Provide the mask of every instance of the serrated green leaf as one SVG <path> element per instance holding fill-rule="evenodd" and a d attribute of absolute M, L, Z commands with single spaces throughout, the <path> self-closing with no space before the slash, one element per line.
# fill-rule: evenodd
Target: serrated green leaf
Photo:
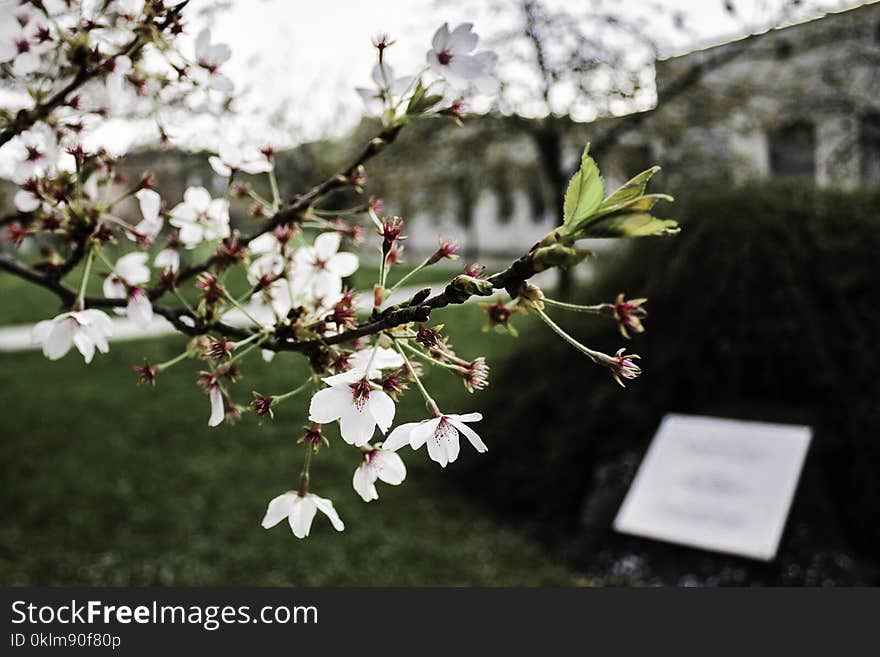
<path fill-rule="evenodd" d="M 654 166 L 638 174 L 612 193 L 602 202 L 601 207 L 603 209 L 618 205 L 627 203 L 643 195 L 650 180 L 660 169 L 660 166 Z"/>
<path fill-rule="evenodd" d="M 600 207 L 604 193 L 604 185 L 598 167 L 592 157 L 589 156 L 589 143 L 585 148 L 582 156 L 580 170 L 572 177 L 565 195 L 563 211 L 563 225 L 572 226 L 587 218 Z"/>
<path fill-rule="evenodd" d="M 636 237 L 670 235 L 678 233 L 681 229 L 676 221 L 654 217 L 648 212 L 631 212 L 619 213 L 603 217 L 585 226 L 578 237 Z"/>
<path fill-rule="evenodd" d="M 609 205 L 603 202 L 602 206 L 589 218 L 588 224 L 600 218 L 614 214 L 630 213 L 637 212 L 649 212 L 659 200 L 673 202 L 673 197 L 667 194 L 657 193 L 637 196 L 624 202 Z"/>

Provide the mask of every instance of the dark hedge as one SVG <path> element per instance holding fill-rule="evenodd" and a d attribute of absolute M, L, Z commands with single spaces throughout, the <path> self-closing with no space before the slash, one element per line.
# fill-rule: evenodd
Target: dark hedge
<path fill-rule="evenodd" d="M 643 357 L 644 376 L 622 391 L 607 375 L 549 333 L 523 347 L 522 355 L 497 366 L 490 396 L 480 401 L 501 444 L 483 457 L 462 463 L 462 484 L 484 502 L 547 537 L 563 539 L 576 533 L 592 500 L 605 486 L 601 478 L 621 463 L 639 459 L 664 413 L 683 412 L 812 424 L 816 431 L 808 466 L 798 499 L 829 516 L 817 524 L 833 523 L 839 539 L 869 554 L 880 554 L 880 388 L 876 375 L 880 359 L 880 289 L 877 267 L 880 256 L 880 191 L 816 190 L 806 186 L 762 183 L 734 189 L 686 189 L 670 213 L 681 221 L 684 230 L 678 237 L 640 240 L 599 266 L 598 284 L 580 293 L 585 304 L 612 299 L 621 290 L 629 297 L 649 297 L 647 331 L 627 345 Z M 552 309 L 554 318 L 589 345 L 611 353 L 625 343 L 607 321 Z"/>

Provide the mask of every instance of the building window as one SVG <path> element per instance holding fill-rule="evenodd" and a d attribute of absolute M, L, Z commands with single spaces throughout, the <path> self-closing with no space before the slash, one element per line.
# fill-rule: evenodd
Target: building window
<path fill-rule="evenodd" d="M 860 119 L 859 134 L 859 141 L 861 180 L 865 185 L 874 186 L 880 185 L 880 113 L 874 112 L 865 115 Z"/>
<path fill-rule="evenodd" d="M 808 121 L 797 121 L 772 131 L 768 136 L 770 169 L 774 176 L 801 178 L 815 180 L 816 163 L 815 158 L 816 144 L 814 125 Z"/>

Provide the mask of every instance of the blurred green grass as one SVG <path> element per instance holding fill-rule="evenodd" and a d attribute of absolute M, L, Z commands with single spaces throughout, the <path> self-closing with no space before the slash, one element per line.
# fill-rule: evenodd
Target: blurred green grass
<path fill-rule="evenodd" d="M 572 583 L 573 577 L 552 554 L 492 519 L 456 489 L 450 478 L 421 451 L 401 450 L 410 472 L 400 488 L 380 484 L 380 500 L 364 504 L 350 486 L 359 455 L 339 439 L 334 427 L 328 430 L 333 445 L 313 458 L 312 491 L 334 500 L 347 529 L 338 535 L 323 516 L 316 517 L 310 538 L 299 542 L 284 523 L 267 532 L 259 525 L 268 500 L 297 484 L 304 448 L 296 443 L 307 415 L 308 397 L 292 399 L 277 407 L 275 419 L 260 426 L 248 415 L 236 427 L 207 428 L 208 400 L 195 385 L 197 364 L 186 362 L 162 374 L 156 389 L 135 386 L 132 368 L 145 354 L 155 363 L 176 355 L 185 343 L 181 336 L 117 344 L 87 367 L 75 351 L 54 364 L 35 351 L 0 355 L 0 364 L 7 380 L 0 393 L 0 406 L 6 409 L 1 452 L 5 521 L 0 529 L 0 582 L 4 585 L 562 585 Z M 237 401 L 246 401 L 252 388 L 271 394 L 295 388 L 307 375 L 302 357 L 281 353 L 269 367 L 255 354 L 244 361 L 244 379 L 234 388 Z M 454 340 L 464 356 L 505 357 L 514 349 L 514 340 L 480 332 L 483 316 L 475 305 L 438 312 L 438 323 L 457 313 Z M 51 316 L 57 308 L 51 296 L 0 275 L 0 291 L 17 305 L 5 304 L 0 325 Z M 431 372 L 425 381 L 443 408 L 453 412 L 479 407 L 481 401 L 466 394 L 460 381 L 442 372 Z M 397 423 L 421 418 L 425 410 L 413 389 L 398 407 Z M 490 449 L 504 449 L 504 436 L 494 434 L 489 420 L 479 428 Z M 460 460 L 479 458 L 465 442 Z"/>

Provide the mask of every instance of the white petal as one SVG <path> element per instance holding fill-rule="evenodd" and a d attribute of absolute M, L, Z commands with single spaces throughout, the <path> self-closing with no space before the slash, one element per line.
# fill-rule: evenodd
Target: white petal
<path fill-rule="evenodd" d="M 297 496 L 293 503 L 293 507 L 288 519 L 291 528 L 294 534 L 298 538 L 304 538 L 309 535 L 312 522 L 316 513 L 316 505 L 312 495 L 307 495 L 304 497 Z"/>
<path fill-rule="evenodd" d="M 210 156 L 208 159 L 210 165 L 217 174 L 222 177 L 228 177 L 232 175 L 232 169 L 228 166 L 218 156 Z"/>
<path fill-rule="evenodd" d="M 203 212 L 207 211 L 211 203 L 211 196 L 206 188 L 199 186 L 187 188 L 184 194 L 184 203 L 191 208 L 199 212 Z"/>
<path fill-rule="evenodd" d="M 486 74 L 486 66 L 483 59 L 469 55 L 460 55 L 454 57 L 449 64 L 449 71 L 454 75 L 466 81 L 472 81 Z"/>
<path fill-rule="evenodd" d="M 428 439 L 434 432 L 441 419 L 439 418 L 433 418 L 433 419 L 420 422 L 417 426 L 413 428 L 410 434 L 410 444 L 413 449 L 418 449 L 425 444 Z"/>
<path fill-rule="evenodd" d="M 485 453 L 488 449 L 488 448 L 477 433 L 473 429 L 469 427 L 454 416 L 448 416 L 449 422 L 464 434 L 475 449 L 480 453 Z M 471 415 L 480 415 L 478 414 L 468 414 Z M 464 418 L 468 416 L 460 416 Z"/>
<path fill-rule="evenodd" d="M 146 328 L 152 320 L 153 316 L 153 310 L 148 297 L 143 291 L 138 290 L 130 296 L 127 306 L 127 315 L 135 324 L 141 328 Z"/>
<path fill-rule="evenodd" d="M 329 518 L 333 527 L 338 531 L 344 531 L 344 525 L 335 509 L 331 500 L 314 495 L 309 496 L 314 500 L 315 505 Z"/>
<path fill-rule="evenodd" d="M 124 299 L 126 296 L 126 287 L 115 274 L 110 274 L 105 279 L 103 283 L 102 289 L 105 297 L 113 299 Z"/>
<path fill-rule="evenodd" d="M 406 476 L 406 467 L 401 457 L 396 453 L 392 451 L 386 451 L 384 447 L 379 453 L 373 456 L 373 468 L 378 478 L 385 483 L 392 485 L 398 485 L 403 482 Z"/>
<path fill-rule="evenodd" d="M 31 335 L 31 340 L 32 344 L 42 344 L 48 337 L 54 325 L 54 320 L 44 320 L 39 322 L 32 328 Z"/>
<path fill-rule="evenodd" d="M 276 237 L 271 233 L 264 233 L 253 240 L 249 243 L 248 247 L 252 254 L 280 253 L 280 243 Z"/>
<path fill-rule="evenodd" d="M 32 212 L 36 210 L 40 207 L 41 203 L 40 199 L 31 192 L 21 189 L 19 189 L 16 193 L 13 200 L 16 209 L 21 212 Z"/>
<path fill-rule="evenodd" d="M 396 408 L 392 399 L 388 394 L 381 390 L 373 390 L 370 395 L 368 402 L 370 408 L 370 412 L 383 435 L 391 426 L 395 415 Z"/>
<path fill-rule="evenodd" d="M 180 268 L 180 256 L 178 251 L 173 248 L 165 248 L 158 253 L 155 258 L 153 263 L 156 268 L 177 272 Z"/>
<path fill-rule="evenodd" d="M 312 293 L 315 298 L 331 303 L 341 295 L 342 287 L 342 282 L 339 276 L 327 270 L 322 270 L 317 273 L 312 282 Z"/>
<path fill-rule="evenodd" d="M 359 263 L 358 257 L 354 254 L 349 252 L 340 252 L 330 258 L 327 264 L 327 269 L 334 274 L 340 277 L 350 276 L 358 269 Z"/>
<path fill-rule="evenodd" d="M 317 391 L 313 396 L 310 403 L 309 412 L 309 421 L 325 424 L 337 420 L 341 415 L 344 409 L 353 404 L 353 396 L 350 389 L 339 387 L 330 387 Z"/>
<path fill-rule="evenodd" d="M 276 497 L 269 502 L 266 512 L 261 524 L 266 529 L 270 528 L 278 524 L 282 520 L 290 515 L 292 511 L 294 501 L 297 497 L 297 494 L 288 492 Z"/>
<path fill-rule="evenodd" d="M 315 238 L 314 245 L 315 252 L 319 259 L 326 262 L 335 254 L 337 254 L 342 236 L 337 232 L 332 231 L 321 233 Z"/>
<path fill-rule="evenodd" d="M 357 446 L 365 445 L 372 437 L 375 431 L 376 422 L 372 414 L 368 411 L 369 399 L 360 410 L 352 401 L 343 409 L 339 419 L 341 436 L 348 443 Z M 377 390 L 372 392 L 371 397 L 376 394 Z"/>
<path fill-rule="evenodd" d="M 449 461 L 448 433 L 448 429 L 444 431 L 439 431 L 439 418 L 438 423 L 432 432 L 428 435 L 426 440 L 428 451 L 430 458 L 438 463 L 445 468 Z"/>
<path fill-rule="evenodd" d="M 366 503 L 379 498 L 375 485 L 375 471 L 364 462 L 355 469 L 352 482 L 353 488 Z"/>
<path fill-rule="evenodd" d="M 267 173 L 273 169 L 273 164 L 269 160 L 261 156 L 243 164 L 241 168 L 244 173 L 252 174 Z"/>
<path fill-rule="evenodd" d="M 445 49 L 448 46 L 450 35 L 448 23 L 444 23 L 435 33 L 432 40 L 432 46 L 433 50 L 438 51 Z"/>
<path fill-rule="evenodd" d="M 213 386 L 210 390 L 209 395 L 211 406 L 211 413 L 208 424 L 211 428 L 218 425 L 224 420 L 225 412 L 222 393 L 219 386 Z"/>
<path fill-rule="evenodd" d="M 45 356 L 51 360 L 57 360 L 64 356 L 69 350 L 73 344 L 73 338 L 75 322 L 70 318 L 66 318 L 60 321 L 55 321 L 51 323 L 51 329 L 43 341 L 43 352 Z"/>
<path fill-rule="evenodd" d="M 204 231 L 201 226 L 193 223 L 182 223 L 179 227 L 179 237 L 182 243 L 188 248 L 193 248 L 199 245 L 204 239 Z"/>
<path fill-rule="evenodd" d="M 473 26 L 471 23 L 463 23 L 458 26 L 450 33 L 447 48 L 451 51 L 457 54 L 465 54 L 470 52 L 476 48 L 479 36 L 471 31 Z"/>
<path fill-rule="evenodd" d="M 144 219 L 150 222 L 154 222 L 158 220 L 161 203 L 161 197 L 156 191 L 149 189 L 141 189 L 135 195 L 139 203 L 141 213 Z"/>
<path fill-rule="evenodd" d="M 95 352 L 95 345 L 85 330 L 81 327 L 73 331 L 72 339 L 77 348 L 83 356 L 85 363 L 89 364 L 92 360 Z"/>
<path fill-rule="evenodd" d="M 382 445 L 382 450 L 394 451 L 405 445 L 410 443 L 410 438 L 413 428 L 419 425 L 419 422 L 412 422 L 399 425 L 387 436 Z"/>
<path fill-rule="evenodd" d="M 461 414 L 446 414 L 446 417 L 455 420 L 459 422 L 474 422 L 481 421 L 483 418 L 482 414 L 478 412 L 471 412 L 473 413 Z"/>
<path fill-rule="evenodd" d="M 125 255 L 119 258 L 114 266 L 114 271 L 118 276 L 131 285 L 137 285 L 149 281 L 150 275 L 150 270 L 146 263 L 150 255 L 145 252 L 134 252 Z"/>

